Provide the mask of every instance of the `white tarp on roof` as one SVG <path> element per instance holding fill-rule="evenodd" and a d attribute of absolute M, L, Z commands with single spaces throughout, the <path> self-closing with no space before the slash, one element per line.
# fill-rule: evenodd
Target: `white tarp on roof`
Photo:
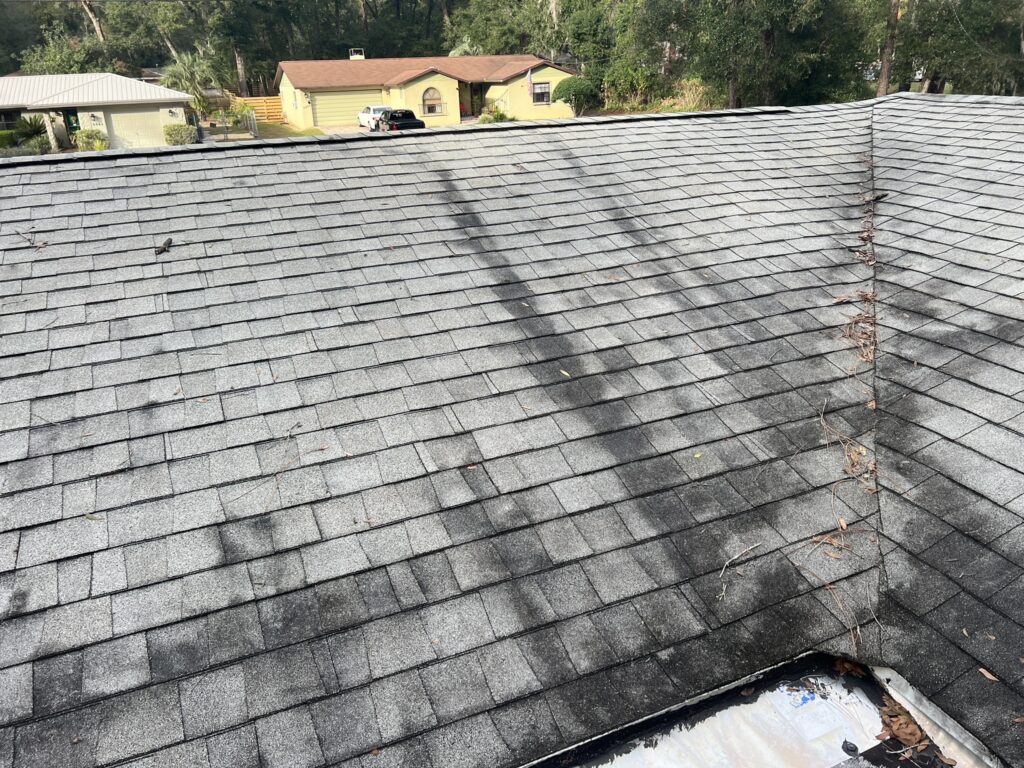
<path fill-rule="evenodd" d="M 692 724 L 678 724 L 657 735 L 647 735 L 597 758 L 575 766 L 583 768 L 837 768 L 852 765 L 876 765 L 875 761 L 859 761 L 855 758 L 879 743 L 877 736 L 883 729 L 878 705 L 873 703 L 862 687 L 847 685 L 843 679 L 829 674 L 806 675 L 798 681 L 782 681 L 759 693 L 748 701 L 727 706 Z M 946 755 L 955 759 L 957 768 L 985 768 L 989 765 L 942 730 L 941 737 L 934 739 Z M 935 721 L 923 719 L 938 732 Z M 924 716 L 915 708 L 915 718 Z M 929 730 L 927 736 L 935 738 L 936 734 Z"/>
<path fill-rule="evenodd" d="M 180 103 L 190 101 L 192 97 L 186 93 L 110 73 L 87 73 L 82 74 L 38 75 L 6 77 L 0 78 L 0 109 L 8 108 L 31 109 L 73 107 L 99 105 L 152 103 Z"/>

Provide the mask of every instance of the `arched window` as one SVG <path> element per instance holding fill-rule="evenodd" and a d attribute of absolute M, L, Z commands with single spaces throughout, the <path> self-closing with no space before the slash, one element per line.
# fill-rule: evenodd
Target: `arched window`
<path fill-rule="evenodd" d="M 424 115 L 444 115 L 444 105 L 440 91 L 436 88 L 430 87 L 423 92 L 422 101 L 422 111 Z"/>

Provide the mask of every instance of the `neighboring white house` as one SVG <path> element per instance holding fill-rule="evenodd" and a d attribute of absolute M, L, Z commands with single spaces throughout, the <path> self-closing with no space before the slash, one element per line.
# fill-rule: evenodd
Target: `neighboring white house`
<path fill-rule="evenodd" d="M 0 77 L 0 130 L 11 128 L 19 116 L 44 113 L 51 116 L 58 140 L 63 145 L 70 145 L 70 135 L 81 129 L 97 129 L 107 134 L 112 148 L 164 146 L 163 125 L 185 123 L 185 107 L 191 100 L 190 94 L 109 73 L 49 75 L 20 75 Z"/>

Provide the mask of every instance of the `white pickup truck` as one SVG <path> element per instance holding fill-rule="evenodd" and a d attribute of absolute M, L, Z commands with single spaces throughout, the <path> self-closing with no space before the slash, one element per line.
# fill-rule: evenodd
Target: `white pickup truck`
<path fill-rule="evenodd" d="M 389 108 L 383 105 L 366 106 L 358 115 L 358 123 L 360 127 L 364 127 L 373 130 L 377 128 L 376 124 L 382 113 Z"/>

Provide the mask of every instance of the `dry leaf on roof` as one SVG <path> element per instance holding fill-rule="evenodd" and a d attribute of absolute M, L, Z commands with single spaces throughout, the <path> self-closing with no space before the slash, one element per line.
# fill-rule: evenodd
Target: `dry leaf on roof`
<path fill-rule="evenodd" d="M 865 669 L 859 664 L 844 658 L 836 658 L 835 663 L 835 671 L 841 676 L 848 674 L 860 678 L 865 677 Z"/>
<path fill-rule="evenodd" d="M 999 682 L 999 678 L 991 672 L 986 669 L 982 667 L 983 668 L 979 668 L 979 672 L 987 679 L 993 682 Z"/>

